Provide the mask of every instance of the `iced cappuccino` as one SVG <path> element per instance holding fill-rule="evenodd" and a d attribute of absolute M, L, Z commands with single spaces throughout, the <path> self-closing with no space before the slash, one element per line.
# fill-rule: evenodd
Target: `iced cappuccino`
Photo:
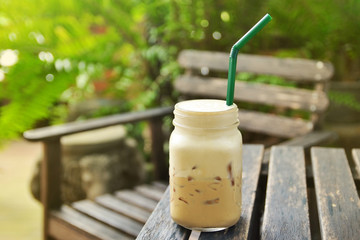
<path fill-rule="evenodd" d="M 242 138 L 238 128 L 238 111 L 236 105 L 228 106 L 221 100 L 192 100 L 178 103 L 174 111 L 175 117 L 173 122 L 175 127 L 170 139 L 170 210 L 172 219 L 177 223 L 187 228 L 205 231 L 217 231 L 232 226 L 239 220 L 241 211 L 241 184 L 242 162 Z"/>

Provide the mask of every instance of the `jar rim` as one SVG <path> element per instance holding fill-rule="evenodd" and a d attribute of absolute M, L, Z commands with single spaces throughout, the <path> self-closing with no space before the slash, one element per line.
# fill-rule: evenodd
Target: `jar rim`
<path fill-rule="evenodd" d="M 220 115 L 228 113 L 237 111 L 237 107 L 235 103 L 230 106 L 226 105 L 226 101 L 222 100 L 214 99 L 196 99 L 194 100 L 189 100 L 180 102 L 175 105 L 175 107 L 174 114 L 183 115 L 197 116 L 198 115 Z"/>
<path fill-rule="evenodd" d="M 227 106 L 225 101 L 221 100 L 211 99 L 199 99 L 197 100 L 191 100 L 180 102 L 175 105 L 173 125 L 185 128 L 213 129 L 221 129 L 231 127 L 239 124 L 238 115 L 238 109 L 236 105 Z"/>

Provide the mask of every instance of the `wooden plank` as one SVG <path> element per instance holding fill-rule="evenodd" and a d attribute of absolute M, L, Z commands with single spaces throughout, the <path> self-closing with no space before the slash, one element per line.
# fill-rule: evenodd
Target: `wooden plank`
<path fill-rule="evenodd" d="M 241 101 L 262 104 L 270 105 L 292 109 L 301 109 L 313 112 L 321 112 L 327 109 L 329 102 L 327 95 L 323 92 L 318 91 L 280 86 L 258 83 L 236 81 L 234 95 L 234 102 Z M 188 95 L 225 99 L 227 91 L 227 79 L 220 78 L 204 77 L 187 75 L 183 75 L 175 80 L 175 88 L 183 94 Z"/>
<path fill-rule="evenodd" d="M 123 190 L 115 192 L 115 196 L 120 199 L 126 202 L 127 202 L 151 212 L 154 210 L 157 204 L 157 201 L 155 201 L 144 196 L 138 193 L 131 190 Z"/>
<path fill-rule="evenodd" d="M 243 152 L 243 181 L 242 190 L 243 194 L 242 199 L 242 214 L 240 220 L 234 227 L 230 228 L 225 231 L 221 231 L 217 233 L 203 233 L 200 235 L 200 239 L 217 239 L 226 232 L 226 239 L 246 239 L 249 235 L 249 230 L 254 220 L 253 212 L 255 209 L 254 205 L 255 203 L 255 198 L 260 170 L 263 148 L 261 145 L 244 145 Z M 169 205 L 169 188 L 144 226 L 137 239 L 187 239 L 191 232 L 181 227 L 171 220 Z"/>
<path fill-rule="evenodd" d="M 312 123 L 301 119 L 297 119 L 280 116 L 264 113 L 252 111 L 244 110 L 239 109 L 239 128 L 245 130 L 267 134 L 273 136 L 281 137 L 286 138 L 291 138 L 303 135 L 309 133 L 314 127 Z"/>
<path fill-rule="evenodd" d="M 352 153 L 355 166 L 355 170 L 357 174 L 358 178 L 360 175 L 360 149 L 352 149 Z"/>
<path fill-rule="evenodd" d="M 254 211 L 260 206 L 255 206 L 255 199 L 258 186 L 259 176 L 261 167 L 261 163 L 263 151 L 263 145 L 244 145 L 243 152 L 243 164 L 242 187 L 242 203 L 241 218 L 235 226 L 228 229 L 227 230 L 214 233 L 205 233 L 205 232 L 200 235 L 200 239 L 224 239 L 224 235 L 226 231 L 226 239 L 255 239 L 258 234 L 253 232 L 258 230 L 256 229 L 252 229 L 256 216 L 254 216 Z"/>
<path fill-rule="evenodd" d="M 70 239 L 87 240 L 91 239 L 102 240 L 107 240 L 120 239 L 129 240 L 133 238 L 117 231 L 112 228 L 97 221 L 69 207 L 64 205 L 59 211 L 51 211 L 51 217 L 49 221 L 49 228 L 51 236 L 57 239 L 64 240 Z"/>
<path fill-rule="evenodd" d="M 89 200 L 84 200 L 73 203 L 72 206 L 73 208 L 84 213 L 89 216 L 110 226 L 120 230 L 121 231 L 132 236 L 136 237 L 140 231 L 143 225 L 134 220 L 130 219 L 119 214 L 115 212 L 105 208 Z"/>
<path fill-rule="evenodd" d="M 290 58 L 280 58 L 268 56 L 264 56 L 245 54 L 238 54 L 237 65 L 237 72 L 250 72 L 258 74 L 264 74 L 275 75 L 298 81 L 308 81 L 321 82 L 329 80 L 332 76 L 334 71 L 332 64 L 314 60 Z M 228 71 L 229 57 L 229 53 L 192 50 L 184 50 L 179 54 L 178 61 L 183 68 L 201 69 L 202 67 L 206 67 L 212 70 L 223 71 Z"/>
<path fill-rule="evenodd" d="M 261 230 L 261 239 L 311 239 L 307 194 L 305 168 L 305 161 L 302 147 L 287 147 L 279 146 L 277 147 L 272 147 L 271 151 L 268 180 L 266 195 L 265 209 L 263 223 Z"/>
<path fill-rule="evenodd" d="M 100 196 L 95 199 L 95 202 L 103 206 L 135 220 L 143 224 L 146 222 L 150 215 L 151 214 L 147 211 L 142 209 L 120 200 L 120 199 L 117 198 L 110 194 L 106 194 Z"/>
<path fill-rule="evenodd" d="M 187 240 L 190 234 L 190 230 L 188 230 L 176 224 L 171 218 L 170 214 L 169 199 L 170 199 L 169 188 L 167 188 L 162 199 L 160 201 L 156 208 L 151 215 L 139 234 L 136 239 L 138 240 L 161 239 L 168 239 Z"/>
<path fill-rule="evenodd" d="M 135 190 L 141 194 L 146 197 L 154 200 L 158 202 L 162 197 L 164 193 L 164 191 L 159 190 L 151 185 L 147 184 L 142 184 L 144 185 L 137 186 L 136 185 Z"/>
<path fill-rule="evenodd" d="M 313 147 L 311 151 L 312 165 L 314 177 L 316 197 L 317 204 L 319 215 L 319 219 L 322 239 L 359 239 L 360 233 L 360 200 L 357 193 L 355 185 L 347 159 L 344 149 Z"/>
<path fill-rule="evenodd" d="M 168 115 L 172 113 L 174 107 L 162 107 L 136 112 L 131 112 L 112 115 L 99 118 L 95 119 L 91 119 L 83 121 L 73 122 L 60 125 L 45 127 L 31 130 L 27 131 L 23 134 L 24 138 L 30 141 L 37 141 L 46 140 L 63 136 L 86 131 L 92 130 L 114 125 L 121 124 L 131 123 L 149 119 Z"/>

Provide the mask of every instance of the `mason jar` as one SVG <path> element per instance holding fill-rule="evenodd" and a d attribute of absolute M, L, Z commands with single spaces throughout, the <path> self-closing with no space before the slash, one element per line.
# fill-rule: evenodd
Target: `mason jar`
<path fill-rule="evenodd" d="M 181 226 L 189 229 L 203 231 L 220 231 L 233 225 L 240 219 L 241 209 L 242 154 L 242 137 L 238 127 L 238 109 L 236 105 L 227 106 L 224 100 L 203 99 L 179 102 L 175 106 L 173 123 L 175 127 L 171 135 L 169 148 L 170 156 L 170 165 L 169 169 L 170 179 L 170 210 L 172 219 Z"/>

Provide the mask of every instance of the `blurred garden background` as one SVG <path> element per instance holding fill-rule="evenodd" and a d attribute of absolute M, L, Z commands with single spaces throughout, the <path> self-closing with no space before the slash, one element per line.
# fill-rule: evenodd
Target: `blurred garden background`
<path fill-rule="evenodd" d="M 359 133 L 360 111 L 360 0 L 295 0 L 291 1 L 233 0 L 72 0 L 65 1 L 47 0 L 0 0 L 0 145 L 6 148 L 9 142 L 19 139 L 24 131 L 33 128 L 128 111 L 145 109 L 156 106 L 169 106 L 177 101 L 177 94 L 172 88 L 172 82 L 181 72 L 176 60 L 179 51 L 187 48 L 230 52 L 232 45 L 262 17 L 268 12 L 274 20 L 241 50 L 245 53 L 262 54 L 283 57 L 301 57 L 333 62 L 336 71 L 329 92 L 331 103 L 329 115 L 329 128 L 342 131 L 344 135 Z M 136 128 L 128 129 L 135 138 L 139 138 L 145 126 L 139 124 Z M 0 206 L 0 225 L 9 219 L 2 214 L 4 206 Z M 6 159 L 0 159 L 0 175 L 4 173 Z M 17 237 L 9 233 L 8 239 L 38 239 Z M 356 144 L 356 138 L 343 138 L 351 144 Z M 22 165 L 26 168 L 30 171 L 31 166 Z M 1 191 L 0 198 L 7 194 Z"/>

